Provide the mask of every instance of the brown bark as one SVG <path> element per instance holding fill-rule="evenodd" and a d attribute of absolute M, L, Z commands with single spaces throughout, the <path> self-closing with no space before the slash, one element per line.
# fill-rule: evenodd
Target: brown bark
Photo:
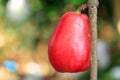
<path fill-rule="evenodd" d="M 91 26 L 91 70 L 90 75 L 91 79 L 89 80 L 97 80 L 97 12 L 98 0 L 88 0 L 88 7 L 90 20 Z"/>

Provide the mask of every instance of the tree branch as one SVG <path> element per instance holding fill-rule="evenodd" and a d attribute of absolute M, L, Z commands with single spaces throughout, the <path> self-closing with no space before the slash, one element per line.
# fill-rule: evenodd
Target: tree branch
<path fill-rule="evenodd" d="M 91 76 L 90 74 L 91 80 L 97 80 L 97 12 L 98 0 L 88 0 L 88 7 L 90 20 L 91 26 L 91 73 L 90 71 Z"/>

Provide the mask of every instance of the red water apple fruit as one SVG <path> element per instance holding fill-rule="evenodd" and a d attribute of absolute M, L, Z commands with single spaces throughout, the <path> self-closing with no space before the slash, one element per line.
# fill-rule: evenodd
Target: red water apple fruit
<path fill-rule="evenodd" d="M 58 23 L 58 24 L 53 32 L 53 33 L 49 41 L 48 48 L 48 54 L 50 62 L 55 69 L 56 71 L 61 72 L 72 72 L 70 73 L 77 72 L 82 72 L 90 68 L 90 23 L 89 18 L 88 16 L 84 14 L 80 14 L 75 12 L 68 12 L 63 15 Z"/>

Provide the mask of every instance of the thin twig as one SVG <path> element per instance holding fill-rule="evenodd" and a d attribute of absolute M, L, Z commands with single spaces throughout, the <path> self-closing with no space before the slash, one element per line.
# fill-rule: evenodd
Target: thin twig
<path fill-rule="evenodd" d="M 84 4 L 78 8 L 78 11 L 82 12 L 80 13 L 85 12 L 86 8 L 87 10 L 88 8 L 87 2 L 86 4 Z"/>
<path fill-rule="evenodd" d="M 89 80 L 97 80 L 97 12 L 98 0 L 88 0 L 88 7 L 90 20 L 91 26 L 91 73 L 90 71 L 91 76 L 90 74 L 91 79 Z"/>

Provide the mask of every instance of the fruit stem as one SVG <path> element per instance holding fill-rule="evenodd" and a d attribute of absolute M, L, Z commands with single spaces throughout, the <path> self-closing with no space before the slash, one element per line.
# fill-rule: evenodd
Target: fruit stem
<path fill-rule="evenodd" d="M 82 13 L 78 10 L 76 10 L 75 12 L 76 14 L 80 14 Z"/>
<path fill-rule="evenodd" d="M 84 4 L 77 9 L 78 11 L 82 13 L 85 12 L 86 9 L 88 9 L 88 4 L 86 3 Z"/>

